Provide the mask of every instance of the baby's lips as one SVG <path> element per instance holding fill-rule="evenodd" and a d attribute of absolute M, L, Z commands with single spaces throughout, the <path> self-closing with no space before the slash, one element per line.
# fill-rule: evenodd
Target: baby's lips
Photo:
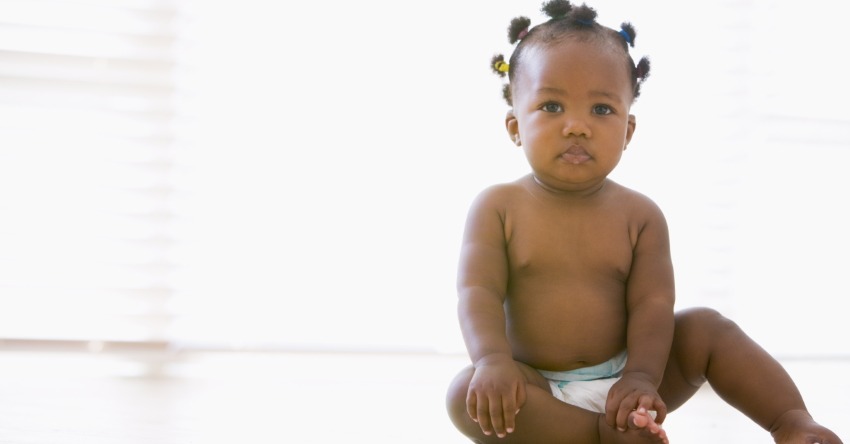
<path fill-rule="evenodd" d="M 565 153 L 567 154 L 574 155 L 584 155 L 589 156 L 589 154 L 586 149 L 585 149 L 580 145 L 572 145 L 567 149 Z"/>
<path fill-rule="evenodd" d="M 590 154 L 582 147 L 578 145 L 573 145 L 566 150 L 561 156 L 566 162 L 574 164 L 580 164 L 585 162 L 591 159 Z"/>

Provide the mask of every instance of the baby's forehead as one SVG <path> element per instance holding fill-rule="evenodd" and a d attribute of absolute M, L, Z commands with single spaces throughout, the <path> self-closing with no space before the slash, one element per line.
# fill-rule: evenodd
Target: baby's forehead
<path fill-rule="evenodd" d="M 621 35 L 608 28 L 599 25 L 585 28 L 581 27 L 563 27 L 555 25 L 549 26 L 543 25 L 541 30 L 535 29 L 536 32 L 529 33 L 529 35 L 523 43 L 526 45 L 541 45 L 546 46 L 562 44 L 568 42 L 581 43 L 606 47 L 617 48 L 621 50 L 627 51 L 627 49 Z"/>
<path fill-rule="evenodd" d="M 575 40 L 551 44 L 541 44 L 527 47 L 512 82 L 514 91 L 518 90 L 535 91 L 541 89 L 557 88 L 573 90 L 575 86 L 582 86 L 609 91 L 618 95 L 622 93 L 630 96 L 626 100 L 631 98 L 631 81 L 627 57 L 620 48 L 597 41 Z"/>
<path fill-rule="evenodd" d="M 577 31 L 563 34 L 553 39 L 542 39 L 535 41 L 530 41 L 525 49 L 527 51 L 547 51 L 555 50 L 570 46 L 576 46 L 586 48 L 597 52 L 601 55 L 614 55 L 623 60 L 627 60 L 629 55 L 626 49 L 624 49 L 622 44 L 602 34 L 595 32 L 585 32 Z"/>
<path fill-rule="evenodd" d="M 523 72 L 534 71 L 545 68 L 565 70 L 594 68 L 609 71 L 621 72 L 627 81 L 629 77 L 629 56 L 622 48 L 597 40 L 569 40 L 565 41 L 541 43 L 527 46 L 521 57 L 517 74 L 521 76 Z"/>

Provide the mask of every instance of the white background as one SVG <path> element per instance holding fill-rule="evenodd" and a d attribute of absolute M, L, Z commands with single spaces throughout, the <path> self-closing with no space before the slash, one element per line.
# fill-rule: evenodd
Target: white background
<path fill-rule="evenodd" d="M 178 265 L 170 280 L 168 339 L 181 343 L 304 349 L 464 351 L 455 316 L 455 266 L 467 205 L 480 190 L 493 183 L 512 180 L 528 172 L 523 155 L 507 140 L 500 81 L 487 66 L 494 52 L 510 53 L 505 30 L 512 16 L 527 15 L 539 24 L 539 1 L 435 1 L 418 4 L 378 1 L 276 2 L 245 0 L 238 2 L 185 2 L 187 39 L 180 55 L 186 67 L 176 80 L 182 95 L 176 162 L 172 259 Z M 671 229 L 679 308 L 704 304 L 720 310 L 738 322 L 770 351 L 783 356 L 848 356 L 843 300 L 848 296 L 844 275 L 848 264 L 847 163 L 850 158 L 850 91 L 840 63 L 846 51 L 845 8 L 822 0 L 806 4 L 812 16 L 801 17 L 795 3 L 776 1 L 730 1 L 711 6 L 655 1 L 636 2 L 601 0 L 590 3 L 600 11 L 599 22 L 614 27 L 628 19 L 637 29 L 635 56 L 649 55 L 653 70 L 635 107 L 637 132 L 613 178 L 652 197 L 665 210 Z M 27 302 L 0 299 L 9 318 Z M 50 325 L 61 333 L 63 316 L 54 316 Z M 0 147 L 10 160 L 16 142 Z"/>

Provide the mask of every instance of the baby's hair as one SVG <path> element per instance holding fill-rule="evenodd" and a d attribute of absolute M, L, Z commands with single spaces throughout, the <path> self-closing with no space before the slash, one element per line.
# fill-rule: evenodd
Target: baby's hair
<path fill-rule="evenodd" d="M 537 44 L 549 44 L 559 41 L 565 36 L 574 36 L 586 40 L 606 40 L 617 43 L 624 51 L 630 74 L 633 94 L 633 100 L 639 98 L 641 86 L 648 76 L 650 69 L 649 58 L 643 57 L 635 64 L 629 52 L 629 47 L 634 47 L 636 32 L 631 23 L 626 22 L 622 23 L 619 31 L 596 23 L 597 12 L 585 4 L 575 7 L 567 0 L 549 0 L 543 4 L 541 10 L 550 20 L 531 28 L 531 20 L 523 16 L 512 19 L 508 29 L 508 39 L 510 44 L 518 43 L 508 62 L 501 53 L 491 58 L 491 67 L 496 74 L 503 78 L 507 75 L 508 81 L 503 88 L 503 96 L 508 105 L 512 106 L 512 95 L 510 83 L 514 78 L 522 62 L 522 56 L 527 46 Z"/>

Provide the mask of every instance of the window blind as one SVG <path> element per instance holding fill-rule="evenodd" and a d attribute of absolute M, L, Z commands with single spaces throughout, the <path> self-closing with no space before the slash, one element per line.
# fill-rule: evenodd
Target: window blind
<path fill-rule="evenodd" d="M 25 339 L 124 341 L 160 341 L 166 339 L 171 318 L 167 306 L 172 294 L 172 178 L 175 140 L 177 52 L 181 15 L 176 1 L 106 0 L 96 1 L 0 0 L 0 253 L 0 338 Z"/>

